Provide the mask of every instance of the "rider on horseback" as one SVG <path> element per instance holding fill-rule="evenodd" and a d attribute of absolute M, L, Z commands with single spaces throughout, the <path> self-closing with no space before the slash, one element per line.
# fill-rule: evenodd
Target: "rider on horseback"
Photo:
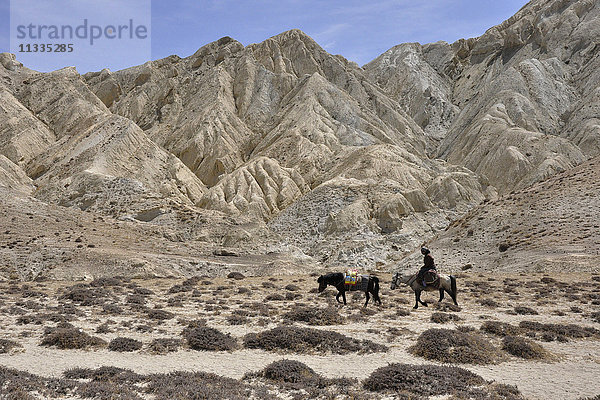
<path fill-rule="evenodd" d="M 427 286 L 424 278 L 425 278 L 424 274 L 431 270 L 437 270 L 435 265 L 434 260 L 430 253 L 430 250 L 422 246 L 421 252 L 424 256 L 424 265 L 419 271 L 417 275 L 417 282 L 421 283 L 425 287 Z"/>

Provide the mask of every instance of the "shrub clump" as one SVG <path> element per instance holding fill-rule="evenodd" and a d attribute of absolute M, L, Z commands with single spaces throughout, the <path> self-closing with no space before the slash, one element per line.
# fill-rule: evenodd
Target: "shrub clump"
<path fill-rule="evenodd" d="M 452 321 L 458 321 L 461 319 L 458 315 L 454 314 L 445 313 L 439 312 L 433 312 L 431 316 L 431 322 L 443 324 Z"/>
<path fill-rule="evenodd" d="M 223 377 L 214 374 L 201 372 L 172 372 L 167 374 L 156 374 L 148 376 L 149 381 L 145 392 L 154 395 L 156 400 L 191 399 L 214 399 L 245 400 L 251 397 L 251 388 L 237 380 Z"/>
<path fill-rule="evenodd" d="M 319 325 L 319 326 L 344 324 L 344 318 L 340 316 L 337 310 L 331 307 L 327 308 L 311 307 L 300 307 L 290 311 L 284 315 L 284 318 L 297 322 L 303 322 L 312 325 Z"/>
<path fill-rule="evenodd" d="M 142 342 L 131 338 L 118 337 L 110 341 L 108 349 L 112 351 L 125 352 L 131 352 L 139 350 L 142 348 Z"/>
<path fill-rule="evenodd" d="M 178 351 L 182 344 L 182 342 L 180 339 L 166 338 L 157 338 L 152 341 L 149 345 L 149 349 L 152 353 L 159 354 L 165 354 Z"/>
<path fill-rule="evenodd" d="M 422 396 L 430 396 L 462 393 L 470 387 L 485 385 L 485 379 L 463 368 L 431 365 L 413 365 L 396 363 L 376 369 L 363 383 L 365 389 L 377 392 L 393 392 L 405 395 L 405 398 L 411 398 L 415 395 Z"/>
<path fill-rule="evenodd" d="M 81 384 L 77 389 L 76 394 L 82 398 L 89 398 L 103 400 L 144 400 L 137 393 L 128 388 L 109 381 L 92 381 Z"/>
<path fill-rule="evenodd" d="M 549 353 L 540 345 L 526 338 L 513 336 L 505 336 L 502 341 L 502 349 L 515 356 L 526 359 L 545 359 L 550 357 Z"/>
<path fill-rule="evenodd" d="M 68 327 L 64 328 L 51 329 L 45 333 L 44 337 L 41 343 L 42 346 L 55 346 L 61 349 L 84 349 L 92 347 L 99 347 L 105 345 L 105 341 L 97 337 L 91 336 L 80 329 Z"/>
<path fill-rule="evenodd" d="M 148 310 L 147 314 L 148 318 L 155 320 L 166 320 L 171 319 L 175 317 L 175 314 L 172 313 L 168 311 L 160 309 L 150 309 L 152 310 Z"/>
<path fill-rule="evenodd" d="M 86 379 L 102 382 L 135 383 L 140 382 L 144 380 L 144 377 L 128 369 L 125 369 L 112 366 L 104 366 L 96 369 L 84 368 L 75 368 L 67 370 L 63 374 L 64 378 L 77 380 Z"/>
<path fill-rule="evenodd" d="M 259 348 L 270 351 L 283 350 L 301 353 L 329 352 L 337 354 L 346 354 L 354 352 L 363 353 L 380 352 L 384 352 L 388 350 L 387 346 L 381 345 L 368 340 L 360 340 L 348 337 L 336 332 L 290 326 L 281 326 L 273 329 L 257 333 L 252 333 L 245 336 L 243 340 L 245 348 Z"/>
<path fill-rule="evenodd" d="M 531 321 L 521 321 L 519 327 L 534 334 L 540 334 L 545 341 L 552 341 L 556 340 L 561 341 L 566 341 L 566 338 L 579 338 L 596 337 L 600 336 L 600 331 L 594 328 L 581 326 L 572 324 L 547 324 Z"/>
<path fill-rule="evenodd" d="M 486 339 L 475 333 L 471 333 L 445 329 L 429 329 L 422 333 L 417 340 L 416 344 L 408 349 L 412 354 L 431 360 L 450 363 L 488 364 L 496 362 L 500 357 L 500 352 Z"/>
<path fill-rule="evenodd" d="M 509 335 L 519 335 L 522 331 L 520 328 L 515 326 L 508 323 L 497 321 L 487 321 L 481 326 L 480 330 L 487 333 L 502 337 Z"/>
<path fill-rule="evenodd" d="M 12 349 L 22 347 L 20 344 L 12 340 L 6 339 L 0 339 L 0 354 L 5 354 L 9 353 Z"/>
<path fill-rule="evenodd" d="M 189 347 L 195 350 L 214 351 L 230 351 L 235 350 L 238 346 L 238 341 L 229 334 L 225 334 L 213 328 L 202 326 L 191 328 L 186 328 L 182 333 Z"/>
<path fill-rule="evenodd" d="M 286 389 L 295 390 L 307 390 L 310 398 L 332 398 L 319 389 L 331 388 L 336 385 L 339 394 L 355 382 L 347 378 L 335 379 L 328 379 L 321 376 L 308 366 L 298 361 L 285 360 L 276 361 L 268 365 L 262 370 L 258 372 L 246 374 L 244 380 L 255 378 L 262 378 L 277 385 Z"/>
<path fill-rule="evenodd" d="M 515 314 L 516 313 L 520 315 L 538 315 L 539 313 L 535 310 L 529 307 L 521 306 L 516 306 L 518 307 L 514 307 Z"/>
<path fill-rule="evenodd" d="M 479 301 L 480 304 L 484 306 L 492 308 L 496 308 L 499 307 L 499 303 L 494 300 L 490 298 L 484 298 Z"/>

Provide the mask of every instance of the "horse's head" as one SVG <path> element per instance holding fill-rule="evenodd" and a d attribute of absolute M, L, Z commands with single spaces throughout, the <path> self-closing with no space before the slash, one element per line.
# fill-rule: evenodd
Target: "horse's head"
<path fill-rule="evenodd" d="M 398 287 L 402 284 L 408 285 L 410 281 L 414 276 L 415 275 L 401 275 L 401 272 L 397 272 L 393 275 L 390 289 L 393 290 Z"/>
<path fill-rule="evenodd" d="M 391 285 L 390 289 L 393 290 L 398 286 L 398 282 L 399 274 L 398 272 L 394 274 L 392 278 Z"/>
<path fill-rule="evenodd" d="M 319 282 L 318 292 L 323 292 L 325 289 L 327 285 L 327 284 L 325 281 L 324 276 L 320 276 L 317 280 L 318 284 Z"/>

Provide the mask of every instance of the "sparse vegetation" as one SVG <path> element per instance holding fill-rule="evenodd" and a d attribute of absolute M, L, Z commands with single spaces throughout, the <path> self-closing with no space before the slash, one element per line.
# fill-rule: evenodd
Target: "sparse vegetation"
<path fill-rule="evenodd" d="M 463 368 L 429 365 L 391 364 L 385 367 L 378 368 L 364 381 L 363 385 L 368 390 L 376 392 L 392 392 L 403 396 L 407 399 L 416 398 L 416 396 L 429 396 L 449 394 L 464 393 L 469 387 L 485 385 L 485 380 L 479 376 Z"/>
<path fill-rule="evenodd" d="M 418 338 L 416 344 L 408 349 L 412 354 L 428 359 L 448 363 L 490 364 L 498 361 L 501 357 L 498 350 L 486 339 L 475 333 L 461 332 L 456 330 L 440 329 L 429 329 L 422 333 Z"/>
<path fill-rule="evenodd" d="M 572 324 L 547 324 L 531 321 L 521 321 L 519 327 L 536 335 L 541 335 L 542 340 L 547 341 L 552 341 L 556 340 L 561 341 L 566 341 L 566 338 L 585 338 L 594 336 L 596 337 L 600 336 L 600 331 L 594 328 L 581 326 Z"/>
<path fill-rule="evenodd" d="M 235 350 L 238 346 L 237 340 L 230 335 L 222 333 L 216 329 L 204 326 L 199 326 L 192 328 L 187 328 L 183 331 L 183 335 L 189 347 L 195 350 L 212 351 L 230 351 Z"/>
<path fill-rule="evenodd" d="M 496 321 L 486 321 L 481 327 L 480 329 L 485 332 L 498 336 L 504 337 L 510 335 L 518 335 L 523 331 L 520 328 L 504 322 Z"/>
<path fill-rule="evenodd" d="M 546 359 L 550 357 L 550 354 L 540 345 L 526 338 L 514 336 L 505 336 L 502 341 L 502 349 L 515 356 L 526 359 Z"/>
<path fill-rule="evenodd" d="M 111 340 L 107 348 L 112 351 L 123 352 L 131 352 L 139 350 L 143 347 L 142 342 L 131 338 L 122 337 L 118 337 L 112 340 Z"/>
<path fill-rule="evenodd" d="M 331 307 L 326 308 L 314 307 L 297 307 L 282 316 L 285 318 L 296 322 L 303 322 L 312 325 L 318 325 L 322 326 L 329 325 L 336 325 L 344 323 L 344 319 L 335 308 Z"/>
<path fill-rule="evenodd" d="M 452 321 L 458 321 L 461 319 L 458 315 L 454 314 L 445 313 L 439 312 L 433 312 L 430 318 L 431 322 L 443 324 Z"/>
<path fill-rule="evenodd" d="M 157 354 L 165 354 L 178 351 L 182 344 L 182 342 L 180 339 L 168 338 L 157 338 L 150 343 L 148 347 L 151 352 Z"/>
<path fill-rule="evenodd" d="M 325 353 L 329 352 L 337 354 L 345 354 L 355 352 L 361 353 L 382 352 L 387 351 L 387 347 L 367 340 L 360 340 L 351 338 L 336 332 L 306 328 L 287 326 L 282 326 L 266 331 L 248 334 L 244 338 L 244 346 L 247 348 L 259 348 L 270 351 L 290 351 L 300 353 Z"/>
<path fill-rule="evenodd" d="M 16 348 L 20 348 L 22 346 L 17 342 L 12 340 L 6 339 L 0 339 L 0 354 L 5 354 L 10 353 L 10 351 Z"/>
<path fill-rule="evenodd" d="M 160 309 L 152 309 L 147 312 L 148 319 L 149 318 L 155 320 L 167 320 L 171 319 L 175 317 L 175 314 L 172 313 L 168 311 Z"/>
<path fill-rule="evenodd" d="M 523 315 L 538 315 L 539 313 L 535 310 L 529 307 L 523 306 L 518 306 L 513 308 L 516 314 Z"/>
<path fill-rule="evenodd" d="M 55 346 L 61 349 L 87 349 L 87 348 L 104 346 L 106 342 L 99 338 L 91 336 L 80 329 L 76 328 L 58 328 L 50 330 L 46 333 L 41 343 L 42 346 Z"/>

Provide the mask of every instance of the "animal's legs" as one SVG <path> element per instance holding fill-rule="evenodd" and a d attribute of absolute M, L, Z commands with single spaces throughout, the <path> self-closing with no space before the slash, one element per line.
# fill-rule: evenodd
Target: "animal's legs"
<path fill-rule="evenodd" d="M 418 307 L 420 299 L 420 291 L 415 291 L 415 306 L 412 308 L 417 309 L 418 309 Z"/>
<path fill-rule="evenodd" d="M 452 298 L 455 305 L 458 305 L 457 300 L 457 296 L 455 292 L 450 292 L 450 294 Z"/>
<path fill-rule="evenodd" d="M 347 304 L 346 300 L 345 291 L 346 290 L 342 291 L 343 303 L 345 305 Z"/>
<path fill-rule="evenodd" d="M 342 294 L 341 290 L 336 296 L 336 298 L 337 302 L 341 304 L 342 303 L 339 299 Z M 344 305 L 345 303 L 345 295 L 344 297 Z"/>
<path fill-rule="evenodd" d="M 418 294 L 417 299 L 420 304 L 426 307 L 428 306 L 428 303 L 426 302 L 421 301 L 420 297 L 421 293 L 421 291 L 419 291 Z"/>
<path fill-rule="evenodd" d="M 440 289 L 439 290 L 440 295 L 439 302 L 443 302 L 442 301 L 444 298 L 444 289 L 442 288 Z"/>
<path fill-rule="evenodd" d="M 381 305 L 381 300 L 378 293 L 377 292 L 373 292 L 373 294 L 375 301 Z"/>
<path fill-rule="evenodd" d="M 366 297 L 366 301 L 364 305 L 366 307 L 368 303 L 370 298 L 368 290 L 366 293 L 365 291 Z"/>

